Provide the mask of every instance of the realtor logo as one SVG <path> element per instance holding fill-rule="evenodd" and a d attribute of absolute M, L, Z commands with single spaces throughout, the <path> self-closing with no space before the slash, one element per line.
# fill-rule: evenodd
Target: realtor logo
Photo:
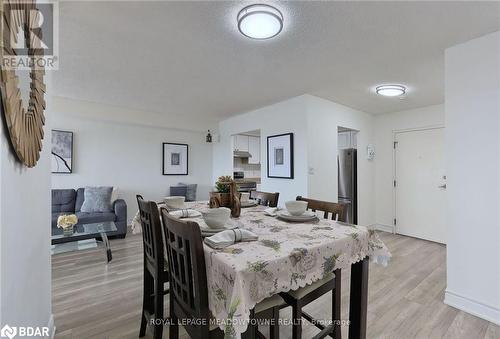
<path fill-rule="evenodd" d="M 10 327 L 8 324 L 4 325 L 0 331 L 0 336 L 3 337 L 7 337 L 10 339 L 14 338 L 16 336 L 17 332 L 17 328 L 15 327 Z"/>
<path fill-rule="evenodd" d="M 8 44 L 16 55 L 28 55 L 28 49 L 32 49 L 35 55 L 52 54 L 53 52 L 52 25 L 53 21 L 53 4 L 47 3 L 39 3 L 33 8 L 26 8 L 23 1 L 19 3 L 14 3 L 4 4 L 4 11 L 8 18 L 8 22 L 13 26 L 17 26 L 18 29 L 11 29 L 10 34 L 6 37 L 8 40 Z"/>
<path fill-rule="evenodd" d="M 19 0 L 12 0 L 8 1 L 2 1 L 2 7 L 3 15 L 0 19 L 2 33 L 3 45 L 2 66 L 7 69 L 27 69 L 40 67 L 53 70 L 57 69 L 58 39 L 58 2 L 50 0 L 41 0 L 34 4 L 33 1 Z"/>

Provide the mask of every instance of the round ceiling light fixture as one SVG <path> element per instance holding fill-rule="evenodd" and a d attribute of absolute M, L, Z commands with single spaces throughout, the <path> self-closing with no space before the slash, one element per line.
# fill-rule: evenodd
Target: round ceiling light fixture
<path fill-rule="evenodd" d="M 385 96 L 391 97 L 400 96 L 406 93 L 406 87 L 401 85 L 381 85 L 376 87 L 376 93 Z"/>
<path fill-rule="evenodd" d="M 259 40 L 263 40 L 272 38 L 278 35 L 283 30 L 283 15 L 279 10 L 269 5 L 263 4 L 255 4 L 243 8 L 237 15 L 238 28 L 241 33 L 247 37 Z"/>

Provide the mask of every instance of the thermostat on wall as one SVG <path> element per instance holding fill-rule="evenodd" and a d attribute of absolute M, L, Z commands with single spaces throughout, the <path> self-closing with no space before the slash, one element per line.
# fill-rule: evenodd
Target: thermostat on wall
<path fill-rule="evenodd" d="M 372 144 L 368 144 L 366 148 L 367 152 L 367 159 L 369 160 L 373 160 L 375 155 L 375 149 L 373 145 Z"/>

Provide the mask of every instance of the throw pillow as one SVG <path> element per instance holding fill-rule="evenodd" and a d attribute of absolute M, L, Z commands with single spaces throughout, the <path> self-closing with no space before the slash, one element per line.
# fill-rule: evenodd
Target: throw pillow
<path fill-rule="evenodd" d="M 186 201 L 196 201 L 196 198 L 197 184 L 191 184 L 179 183 L 179 185 L 186 186 Z"/>
<path fill-rule="evenodd" d="M 118 199 L 119 191 L 118 193 L 118 188 L 114 186 L 113 187 L 111 198 L 111 205 L 115 204 L 113 203 Z"/>
<path fill-rule="evenodd" d="M 179 185 L 181 186 L 171 186 L 170 189 L 170 196 L 182 196 L 186 197 L 187 187 L 183 185 Z"/>
<path fill-rule="evenodd" d="M 85 187 L 84 194 L 84 201 L 81 208 L 81 212 L 89 213 L 96 212 L 112 212 L 111 199 L 113 187 Z"/>

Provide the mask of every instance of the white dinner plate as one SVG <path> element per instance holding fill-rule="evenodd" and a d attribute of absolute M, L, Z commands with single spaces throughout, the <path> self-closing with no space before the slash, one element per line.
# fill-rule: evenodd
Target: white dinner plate
<path fill-rule="evenodd" d="M 298 216 L 291 215 L 287 210 L 281 210 L 277 212 L 278 219 L 279 218 L 288 221 L 300 222 L 301 221 L 310 221 L 315 220 L 317 219 L 317 215 L 313 212 L 311 211 L 307 211 L 303 214 Z"/>
<path fill-rule="evenodd" d="M 254 200 L 248 200 L 250 201 L 241 202 L 241 207 L 244 208 L 253 207 L 258 205 L 258 202 Z"/>

